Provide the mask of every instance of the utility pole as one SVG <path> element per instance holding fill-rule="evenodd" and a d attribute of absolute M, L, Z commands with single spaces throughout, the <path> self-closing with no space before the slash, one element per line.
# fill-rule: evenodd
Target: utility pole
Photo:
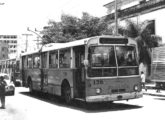
<path fill-rule="evenodd" d="M 118 2 L 119 1 L 115 0 L 115 34 L 117 37 L 118 33 L 118 14 L 117 9 L 118 11 L 117 5 L 118 7 Z"/>
<path fill-rule="evenodd" d="M 28 34 L 26 33 L 21 35 L 26 36 L 26 41 L 25 48 L 25 52 L 27 52 L 28 46 L 28 37 L 31 36 L 32 36 L 32 34 Z"/>

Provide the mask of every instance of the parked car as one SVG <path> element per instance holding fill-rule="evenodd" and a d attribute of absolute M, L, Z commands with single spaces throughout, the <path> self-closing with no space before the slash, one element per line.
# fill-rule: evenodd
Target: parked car
<path fill-rule="evenodd" d="M 7 84 L 6 89 L 6 94 L 5 92 L 6 96 L 14 95 L 15 93 L 15 86 L 13 82 L 14 81 L 11 81 L 10 75 L 5 73 L 0 73 L 0 76 L 3 76 L 5 81 L 6 81 Z"/>

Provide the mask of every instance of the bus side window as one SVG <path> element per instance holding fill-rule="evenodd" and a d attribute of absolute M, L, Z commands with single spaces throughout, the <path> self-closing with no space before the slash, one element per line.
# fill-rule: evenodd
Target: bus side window
<path fill-rule="evenodd" d="M 23 68 L 27 68 L 26 56 L 23 56 L 22 59 L 22 66 Z"/>
<path fill-rule="evenodd" d="M 39 55 L 34 55 L 33 60 L 33 67 L 35 68 L 39 68 L 40 66 L 40 59 Z"/>
<path fill-rule="evenodd" d="M 60 54 L 59 59 L 60 68 L 69 68 L 70 66 L 70 60 L 71 56 L 70 53 L 70 49 L 63 49 L 65 50 L 60 50 Z"/>
<path fill-rule="evenodd" d="M 28 68 L 32 68 L 33 64 L 32 66 L 32 56 L 28 56 L 27 65 L 28 63 Z"/>
<path fill-rule="evenodd" d="M 49 67 L 52 68 L 57 68 L 58 66 L 58 52 L 56 51 L 52 51 L 54 52 L 50 52 L 49 57 Z"/>

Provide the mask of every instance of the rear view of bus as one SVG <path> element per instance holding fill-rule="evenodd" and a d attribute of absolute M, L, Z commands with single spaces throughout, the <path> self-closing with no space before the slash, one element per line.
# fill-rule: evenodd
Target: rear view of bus
<path fill-rule="evenodd" d="M 86 76 L 86 81 L 85 85 L 86 91 L 86 101 L 89 102 L 112 101 L 125 100 L 126 100 L 138 98 L 142 97 L 141 86 L 141 81 L 139 73 L 139 68 L 137 56 L 137 48 L 136 44 L 132 41 L 122 37 L 100 37 L 98 38 L 89 40 L 87 44 L 87 52 L 85 64 Z"/>

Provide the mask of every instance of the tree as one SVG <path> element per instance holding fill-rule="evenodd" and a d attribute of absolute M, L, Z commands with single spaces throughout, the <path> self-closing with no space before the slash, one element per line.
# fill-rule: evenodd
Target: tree
<path fill-rule="evenodd" d="M 160 37 L 156 35 L 153 35 L 152 32 L 152 28 L 151 30 L 152 23 L 149 21 L 145 21 L 139 24 L 137 24 L 134 22 L 130 20 L 127 20 L 126 22 L 126 26 L 122 27 L 120 27 L 120 34 L 124 35 L 131 38 L 135 39 L 136 43 L 137 42 L 139 53 L 139 63 L 142 63 L 146 65 L 148 70 L 147 70 L 149 75 L 150 75 L 150 71 L 151 57 L 151 51 L 152 49 L 150 48 L 157 47 L 158 45 L 158 40 L 160 40 Z"/>
<path fill-rule="evenodd" d="M 80 32 L 88 37 L 90 37 L 100 35 L 102 34 L 102 30 L 103 31 L 106 29 L 107 25 L 106 23 L 99 18 L 98 17 L 94 17 L 90 15 L 89 14 L 84 12 L 81 19 L 79 21 Z"/>
<path fill-rule="evenodd" d="M 43 37 L 43 44 L 45 44 L 55 42 L 66 42 L 81 39 L 94 36 L 101 35 L 102 35 L 107 28 L 107 24 L 101 19 L 97 17 L 94 17 L 90 15 L 87 13 L 83 13 L 83 14 L 80 20 L 79 18 L 69 15 L 63 14 L 61 17 L 61 22 L 56 22 L 52 20 L 48 22 L 48 27 L 42 31 Z"/>

